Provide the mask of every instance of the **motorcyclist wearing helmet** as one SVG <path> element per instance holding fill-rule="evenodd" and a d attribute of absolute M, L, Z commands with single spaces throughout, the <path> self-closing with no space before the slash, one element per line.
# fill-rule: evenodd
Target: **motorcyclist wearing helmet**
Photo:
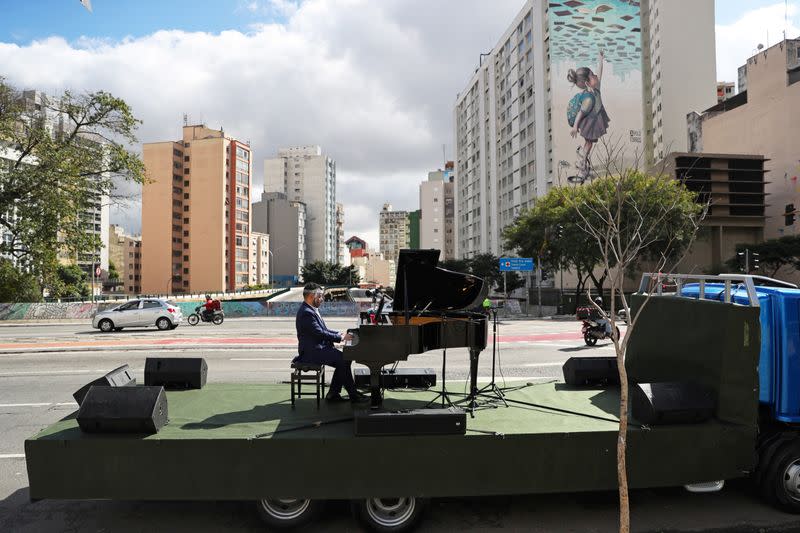
<path fill-rule="evenodd" d="M 606 335 L 611 338 L 611 324 L 608 319 L 601 315 L 594 321 L 600 326 L 604 327 Z M 603 309 L 603 298 L 599 296 L 594 299 L 594 303 L 601 309 Z"/>
<path fill-rule="evenodd" d="M 213 314 L 217 304 L 210 296 L 211 295 L 205 294 L 205 302 L 203 312 L 204 320 L 211 321 L 213 317 Z"/>

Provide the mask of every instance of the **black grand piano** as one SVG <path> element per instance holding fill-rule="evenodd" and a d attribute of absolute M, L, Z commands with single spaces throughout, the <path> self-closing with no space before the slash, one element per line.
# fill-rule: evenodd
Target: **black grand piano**
<path fill-rule="evenodd" d="M 487 346 L 487 317 L 484 313 L 468 311 L 479 307 L 484 293 L 484 281 L 476 276 L 450 271 L 437 267 L 440 250 L 401 250 L 397 266 L 393 310 L 387 314 L 389 323 L 381 323 L 379 312 L 378 324 L 365 324 L 347 331 L 354 337 L 343 346 L 344 358 L 367 366 L 370 372 L 371 406 L 376 409 L 382 402 L 380 379 L 382 366 L 409 359 L 409 355 L 437 349 L 467 347 L 470 355 L 470 395 L 473 399 L 477 391 L 478 354 Z"/>

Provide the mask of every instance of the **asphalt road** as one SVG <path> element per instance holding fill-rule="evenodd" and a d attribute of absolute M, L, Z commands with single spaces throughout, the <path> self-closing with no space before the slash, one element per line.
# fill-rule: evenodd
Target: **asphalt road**
<path fill-rule="evenodd" d="M 208 361 L 210 382 L 278 382 L 288 379 L 288 363 L 295 354 L 294 321 L 289 319 L 266 318 L 262 319 L 228 319 L 222 326 L 202 325 L 193 328 L 185 325 L 173 331 L 131 330 L 106 335 L 92 330 L 85 322 L 0 325 L 0 531 L 54 532 L 59 531 L 255 531 L 263 529 L 251 502 L 168 502 L 52 501 L 28 502 L 23 440 L 76 409 L 71 394 L 82 385 L 121 364 L 128 363 L 142 382 L 144 359 L 151 355 L 201 354 Z M 616 529 L 617 511 L 615 492 L 496 498 L 434 500 L 420 531 L 612 531 Z M 800 520 L 762 504 L 745 481 L 737 481 L 715 494 L 688 494 L 682 488 L 636 491 L 631 495 L 634 531 L 800 531 Z M 498 382 L 560 380 L 562 362 L 572 355 L 613 355 L 613 350 L 607 342 L 590 349 L 582 345 L 577 322 L 541 321 L 502 321 L 499 327 Z M 330 502 L 324 519 L 314 530 L 336 532 L 359 531 L 345 502 Z M 453 388 L 463 384 L 469 367 L 466 349 L 448 350 L 447 378 Z M 411 356 L 406 366 L 441 368 L 441 351 Z M 491 348 L 481 354 L 480 378 L 488 379 L 492 368 Z M 356 326 L 354 319 L 328 318 L 329 327 L 340 330 Z M 514 468 L 497 457 L 497 468 Z"/>

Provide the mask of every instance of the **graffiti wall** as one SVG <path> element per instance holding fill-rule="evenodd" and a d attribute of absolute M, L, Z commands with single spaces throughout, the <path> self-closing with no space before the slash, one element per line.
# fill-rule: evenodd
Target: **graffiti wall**
<path fill-rule="evenodd" d="M 556 0 L 550 3 L 549 32 L 550 38 L 553 157 L 554 171 L 559 182 L 581 183 L 596 176 L 604 167 L 604 144 L 624 146 L 627 162 L 631 162 L 637 152 L 642 152 L 643 111 L 641 65 L 641 31 L 639 2 L 632 0 L 586 0 L 565 2 Z"/>
<path fill-rule="evenodd" d="M 93 317 L 99 309 L 101 311 L 118 304 L 66 303 L 0 303 L 0 320 L 89 319 Z M 294 317 L 302 302 L 239 301 L 223 302 L 223 307 L 226 317 L 232 318 L 245 317 Z M 360 310 L 368 310 L 371 304 L 361 304 L 349 302 L 324 302 L 320 311 L 323 316 L 357 316 Z M 179 302 L 178 305 L 185 317 L 194 312 L 199 302 Z"/>

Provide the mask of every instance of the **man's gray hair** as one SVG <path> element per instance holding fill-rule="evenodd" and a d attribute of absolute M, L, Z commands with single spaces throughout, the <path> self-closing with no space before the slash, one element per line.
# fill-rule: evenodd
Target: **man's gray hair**
<path fill-rule="evenodd" d="M 318 284 L 313 282 L 309 282 L 304 286 L 303 291 L 303 295 L 304 297 L 310 294 L 313 294 L 319 292 L 324 292 L 322 286 Z"/>

